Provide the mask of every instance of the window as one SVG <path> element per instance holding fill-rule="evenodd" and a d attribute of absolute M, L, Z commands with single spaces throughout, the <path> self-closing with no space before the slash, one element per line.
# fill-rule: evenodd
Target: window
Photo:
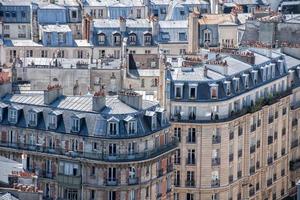
<path fill-rule="evenodd" d="M 136 132 L 136 128 L 137 130 L 136 125 L 137 127 L 136 122 L 137 121 L 131 121 L 127 122 L 127 130 L 128 134 L 135 134 Z"/>
<path fill-rule="evenodd" d="M 28 115 L 29 113 L 29 125 L 36 126 L 37 124 L 37 113 L 33 111 L 29 111 Z"/>
<path fill-rule="evenodd" d="M 115 181 L 116 179 L 116 168 L 112 167 L 109 167 L 108 170 L 108 181 Z"/>
<path fill-rule="evenodd" d="M 135 191 L 134 190 L 130 190 L 130 196 L 129 200 L 136 200 L 135 195 Z"/>
<path fill-rule="evenodd" d="M 21 11 L 21 16 L 22 18 L 26 18 L 26 14 L 25 11 Z"/>
<path fill-rule="evenodd" d="M 137 9 L 137 18 L 141 18 L 141 9 Z"/>
<path fill-rule="evenodd" d="M 179 33 L 179 41 L 186 41 L 187 39 L 186 33 Z"/>
<path fill-rule="evenodd" d="M 174 136 L 178 138 L 179 141 L 181 141 L 181 128 L 177 127 L 179 128 L 175 127 L 174 130 Z"/>
<path fill-rule="evenodd" d="M 190 128 L 188 129 L 188 133 L 187 142 L 190 143 L 196 143 L 196 129 L 194 128 Z"/>
<path fill-rule="evenodd" d="M 8 18 L 10 17 L 10 12 L 5 12 L 5 17 Z"/>
<path fill-rule="evenodd" d="M 207 29 L 205 30 L 204 31 L 204 43 L 210 43 L 211 41 L 211 31 Z"/>
<path fill-rule="evenodd" d="M 49 117 L 49 128 L 54 129 L 57 127 L 57 116 L 53 114 L 50 114 Z"/>
<path fill-rule="evenodd" d="M 105 34 L 102 33 L 98 35 L 98 41 L 100 45 L 106 44 L 105 43 Z"/>
<path fill-rule="evenodd" d="M 116 200 L 116 191 L 109 191 L 109 193 L 108 198 L 109 196 L 108 200 Z"/>
<path fill-rule="evenodd" d="M 33 57 L 33 50 L 26 50 L 26 57 Z"/>
<path fill-rule="evenodd" d="M 196 93 L 197 95 L 196 86 L 190 86 L 189 91 L 189 95 L 190 99 L 196 99 Z"/>
<path fill-rule="evenodd" d="M 98 10 L 98 16 L 99 18 L 103 17 L 103 9 L 99 9 L 101 10 Z"/>
<path fill-rule="evenodd" d="M 41 57 L 43 58 L 47 58 L 48 56 L 48 51 L 46 50 L 42 50 L 41 53 Z"/>
<path fill-rule="evenodd" d="M 15 18 L 16 18 L 16 12 L 14 10 L 12 13 L 11 11 L 11 16 Z"/>
<path fill-rule="evenodd" d="M 95 198 L 95 190 L 91 190 L 90 193 L 90 200 L 94 200 Z"/>
<path fill-rule="evenodd" d="M 145 86 L 145 79 L 141 79 L 141 87 L 144 88 Z"/>
<path fill-rule="evenodd" d="M 186 200 L 194 200 L 194 194 L 188 193 L 186 193 Z"/>
<path fill-rule="evenodd" d="M 212 85 L 210 89 L 211 95 L 211 99 L 217 99 L 218 97 L 218 87 L 215 83 L 214 85 Z"/>
<path fill-rule="evenodd" d="M 109 125 L 109 134 L 112 135 L 117 135 L 117 123 L 115 122 L 110 122 Z"/>
<path fill-rule="evenodd" d="M 131 45 L 135 45 L 136 43 L 137 37 L 135 33 L 130 33 L 129 36 L 129 44 Z"/>
<path fill-rule="evenodd" d="M 178 99 L 182 98 L 182 90 L 183 84 L 180 84 L 176 85 L 175 83 L 175 98 L 179 98 Z"/>
<path fill-rule="evenodd" d="M 166 14 L 166 8 L 161 8 L 160 10 L 161 14 Z"/>
<path fill-rule="evenodd" d="M 145 34 L 144 37 L 144 41 L 145 45 L 151 45 L 152 39 L 152 38 L 151 34 Z"/>
<path fill-rule="evenodd" d="M 113 36 L 113 41 L 114 45 L 121 45 L 121 35 L 119 33 L 115 33 Z"/>
<path fill-rule="evenodd" d="M 161 35 L 161 39 L 164 40 L 169 40 L 170 38 L 170 36 L 168 32 L 162 32 Z"/>
<path fill-rule="evenodd" d="M 72 131 L 75 132 L 79 132 L 80 130 L 80 119 L 78 118 L 72 118 Z"/>
<path fill-rule="evenodd" d="M 90 174 L 91 176 L 95 176 L 95 170 L 96 172 L 95 167 L 96 166 L 92 166 L 90 170 L 91 170 Z"/>
<path fill-rule="evenodd" d="M 79 168 L 78 164 L 74 163 L 64 162 L 60 162 L 59 165 L 59 173 L 66 175 L 73 176 L 78 176 L 79 174 Z"/>
<path fill-rule="evenodd" d="M 181 16 L 184 16 L 185 15 L 185 11 L 183 10 L 181 10 L 180 13 Z"/>
<path fill-rule="evenodd" d="M 2 121 L 3 117 L 3 108 L 0 108 L 0 123 Z"/>
<path fill-rule="evenodd" d="M 195 149 L 188 149 L 188 153 L 187 164 L 195 164 Z"/>
<path fill-rule="evenodd" d="M 73 19 L 77 18 L 77 11 L 73 10 L 71 13 L 71 15 Z"/>
<path fill-rule="evenodd" d="M 157 128 L 157 116 L 158 115 L 154 114 L 151 119 L 151 129 L 154 130 Z"/>
<path fill-rule="evenodd" d="M 13 123 L 17 123 L 17 110 L 13 109 L 9 109 L 9 122 Z"/>
<path fill-rule="evenodd" d="M 196 107 L 188 107 L 188 119 L 191 120 L 196 120 Z"/>
<path fill-rule="evenodd" d="M 109 156 L 116 156 L 117 150 L 117 145 L 114 143 L 110 143 L 109 146 Z"/>

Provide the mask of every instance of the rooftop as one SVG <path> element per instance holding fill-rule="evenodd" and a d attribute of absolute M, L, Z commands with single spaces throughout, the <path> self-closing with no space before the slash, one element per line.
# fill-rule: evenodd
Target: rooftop
<path fill-rule="evenodd" d="M 118 19 L 94 19 L 94 27 L 99 28 L 119 28 L 120 26 L 120 20 Z M 126 19 L 126 27 L 133 28 L 149 28 L 151 27 L 150 22 L 148 19 Z"/>
<path fill-rule="evenodd" d="M 56 25 L 42 25 L 41 28 L 43 31 L 48 32 L 71 32 L 71 30 L 68 25 L 58 24 L 54 24 Z"/>

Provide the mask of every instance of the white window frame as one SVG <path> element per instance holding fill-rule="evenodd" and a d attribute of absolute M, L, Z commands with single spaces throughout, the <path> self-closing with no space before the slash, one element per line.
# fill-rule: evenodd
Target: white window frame
<path fill-rule="evenodd" d="M 13 123 L 17 123 L 18 111 L 19 110 L 13 109 L 9 109 L 9 122 Z"/>
<path fill-rule="evenodd" d="M 75 132 L 79 132 L 80 130 L 80 119 L 76 117 L 73 117 L 72 120 L 72 131 Z"/>

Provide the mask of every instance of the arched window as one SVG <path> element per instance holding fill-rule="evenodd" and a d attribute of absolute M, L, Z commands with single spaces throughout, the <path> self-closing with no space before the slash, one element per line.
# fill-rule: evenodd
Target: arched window
<path fill-rule="evenodd" d="M 130 32 L 129 35 L 129 44 L 132 45 L 136 45 L 137 37 L 137 36 L 134 32 Z"/>
<path fill-rule="evenodd" d="M 101 33 L 98 34 L 98 39 L 99 45 L 104 45 L 105 43 L 106 35 L 105 34 L 101 32 Z"/>
<path fill-rule="evenodd" d="M 118 32 L 114 32 L 113 35 L 113 45 L 120 46 L 121 44 L 121 34 Z"/>

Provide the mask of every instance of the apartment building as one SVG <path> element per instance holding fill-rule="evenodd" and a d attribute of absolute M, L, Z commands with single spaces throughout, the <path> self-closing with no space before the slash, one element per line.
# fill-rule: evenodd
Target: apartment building
<path fill-rule="evenodd" d="M 49 85 L 47 90 L 41 92 L 31 91 L 18 94 L 10 94 L 11 85 L 4 82 L 1 86 L 1 149 L 0 154 L 22 162 L 27 171 L 32 171 L 39 176 L 38 186 L 42 189 L 44 198 L 49 199 L 107 199 L 111 200 L 124 199 L 170 199 L 172 195 L 172 180 L 173 164 L 172 155 L 177 147 L 177 140 L 173 138 L 169 129 L 170 125 L 164 110 L 156 102 L 145 100 L 139 95 L 131 90 L 123 90 L 116 96 L 106 96 L 103 90 L 87 96 L 63 96 L 61 85 Z"/>
<path fill-rule="evenodd" d="M 203 199 L 220 200 L 231 199 L 235 200 L 248 199 L 282 199 L 287 196 L 294 194 L 295 184 L 299 178 L 298 172 L 299 164 L 298 141 L 299 135 L 296 131 L 298 126 L 297 109 L 299 100 L 297 87 L 299 78 L 300 61 L 289 56 L 274 52 L 270 50 L 266 51 L 261 49 L 236 50 L 225 52 L 203 51 L 197 58 L 195 55 L 185 56 L 181 62 L 182 66 L 172 67 L 167 71 L 166 90 L 166 103 L 174 135 L 179 139 L 180 143 L 174 157 L 174 200 L 192 200 Z"/>

